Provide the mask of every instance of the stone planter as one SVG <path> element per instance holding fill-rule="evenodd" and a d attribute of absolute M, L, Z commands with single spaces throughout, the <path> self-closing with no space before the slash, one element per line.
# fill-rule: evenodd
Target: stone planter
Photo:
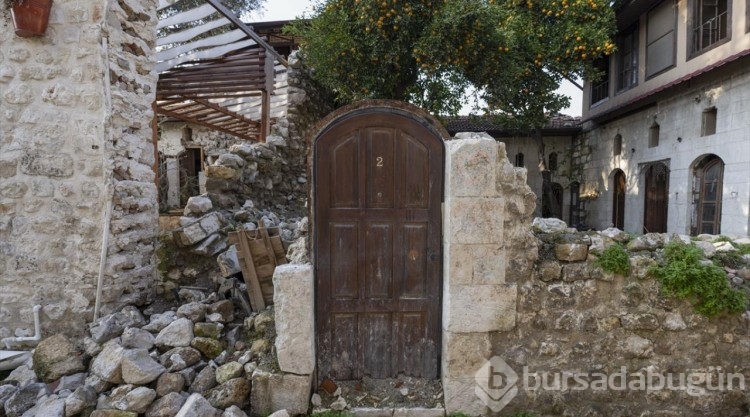
<path fill-rule="evenodd" d="M 16 35 L 22 37 L 26 37 L 43 36 L 47 28 L 52 4 L 52 0 L 18 0 L 12 4 L 11 13 Z"/>

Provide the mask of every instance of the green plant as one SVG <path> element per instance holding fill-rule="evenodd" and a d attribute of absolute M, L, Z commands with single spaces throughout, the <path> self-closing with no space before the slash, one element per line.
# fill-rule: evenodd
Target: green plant
<path fill-rule="evenodd" d="M 629 275 L 630 269 L 630 265 L 629 256 L 624 246 L 618 243 L 610 246 L 605 249 L 595 263 L 595 265 L 599 267 L 606 272 L 614 273 L 625 276 Z"/>
<path fill-rule="evenodd" d="M 720 267 L 726 267 L 734 269 L 739 269 L 747 265 L 747 261 L 743 257 L 738 251 L 728 251 L 724 252 L 717 252 L 713 259 L 714 264 Z"/>
<path fill-rule="evenodd" d="M 747 296 L 742 292 L 731 288 L 724 272 L 720 267 L 710 263 L 701 263 L 702 253 L 700 249 L 692 245 L 686 245 L 680 242 L 671 242 L 664 247 L 664 264 L 651 268 L 650 272 L 660 281 L 662 290 L 665 295 L 690 300 L 694 303 L 695 311 L 703 315 L 710 317 L 725 313 L 738 313 L 746 310 L 747 303 Z"/>
<path fill-rule="evenodd" d="M 750 254 L 750 244 L 735 244 L 736 249 L 737 248 L 740 255 L 745 255 Z"/>

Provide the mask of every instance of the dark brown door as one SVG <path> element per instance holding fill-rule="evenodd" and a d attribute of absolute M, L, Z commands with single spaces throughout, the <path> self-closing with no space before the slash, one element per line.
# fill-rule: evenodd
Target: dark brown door
<path fill-rule="evenodd" d="M 646 191 L 645 196 L 644 219 L 644 233 L 667 233 L 668 194 L 669 170 L 665 164 L 660 162 L 652 164 L 646 168 L 645 177 L 645 185 Z"/>
<path fill-rule="evenodd" d="M 721 207 L 723 180 L 723 169 L 724 165 L 722 159 L 716 158 L 706 164 L 700 177 L 700 189 L 698 209 L 698 213 L 699 233 L 714 234 L 720 234 Z"/>
<path fill-rule="evenodd" d="M 624 230 L 624 216 L 625 206 L 626 184 L 626 177 L 623 171 L 617 170 L 613 178 L 614 185 L 613 190 L 613 207 L 612 222 L 615 227 L 621 230 Z"/>
<path fill-rule="evenodd" d="M 315 183 L 315 225 L 317 354 L 319 380 L 328 377 L 339 380 L 394 377 L 399 374 L 429 378 L 437 378 L 440 346 L 441 240 L 441 211 L 443 164 L 443 143 L 440 137 L 409 116 L 370 110 L 334 123 L 316 139 L 314 155 Z"/>

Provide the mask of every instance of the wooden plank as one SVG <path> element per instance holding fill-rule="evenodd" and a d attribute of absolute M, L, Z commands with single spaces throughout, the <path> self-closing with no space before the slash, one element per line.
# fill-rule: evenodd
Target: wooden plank
<path fill-rule="evenodd" d="M 270 133 L 270 100 L 268 91 L 262 91 L 261 117 L 260 143 L 266 142 L 267 137 Z"/>
<path fill-rule="evenodd" d="M 265 227 L 260 227 L 260 233 L 261 237 L 270 261 L 274 269 L 277 265 L 276 259 L 275 252 L 271 244 L 268 232 Z"/>
<path fill-rule="evenodd" d="M 151 126 L 152 130 L 152 138 L 154 153 L 154 162 L 153 169 L 155 176 L 155 185 L 157 190 L 156 195 L 159 200 L 160 192 L 159 194 L 160 184 L 159 167 L 160 161 L 158 147 L 158 141 L 159 137 L 158 132 L 158 121 L 157 104 L 155 100 L 152 104 L 152 108 L 153 114 Z"/>
<path fill-rule="evenodd" d="M 287 264 L 288 262 L 286 255 L 286 251 L 284 250 L 283 243 L 281 240 L 280 236 L 271 236 L 270 241 L 276 260 L 277 265 Z"/>
<path fill-rule="evenodd" d="M 248 244 L 248 240 L 245 231 L 238 231 L 238 241 L 239 245 L 238 250 L 238 258 L 244 276 L 251 305 L 254 311 L 260 311 L 265 309 L 266 305 L 262 295 L 260 284 L 256 272 L 252 256 Z"/>

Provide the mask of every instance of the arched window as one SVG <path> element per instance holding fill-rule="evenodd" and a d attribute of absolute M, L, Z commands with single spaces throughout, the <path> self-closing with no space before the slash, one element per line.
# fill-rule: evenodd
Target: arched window
<path fill-rule="evenodd" d="M 614 137 L 613 146 L 613 156 L 618 156 L 621 154 L 622 148 L 622 137 L 619 133 Z"/>
<path fill-rule="evenodd" d="M 625 173 L 621 170 L 617 169 L 612 178 L 613 182 L 613 200 L 612 223 L 617 229 L 624 230 L 625 199 L 626 193 L 626 178 Z"/>
<path fill-rule="evenodd" d="M 557 153 L 553 152 L 548 156 L 549 162 L 548 167 L 549 171 L 554 172 L 556 172 L 558 168 L 558 157 Z"/>
<path fill-rule="evenodd" d="M 724 163 L 722 159 L 717 156 L 712 154 L 704 157 L 696 164 L 693 173 L 694 182 L 693 187 L 693 194 L 696 198 L 694 202 L 691 231 L 694 235 L 703 233 L 710 234 L 721 234 L 721 222 L 723 177 Z"/>

